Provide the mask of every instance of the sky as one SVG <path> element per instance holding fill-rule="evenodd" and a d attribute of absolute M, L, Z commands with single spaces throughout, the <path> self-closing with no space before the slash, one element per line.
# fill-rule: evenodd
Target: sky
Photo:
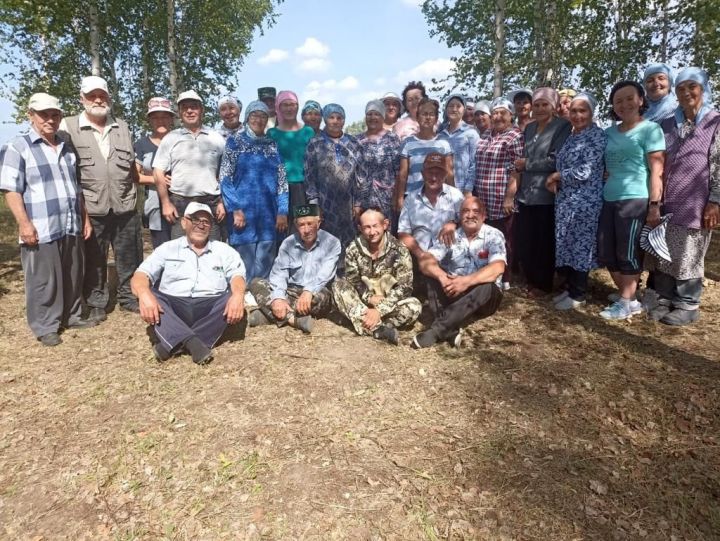
<path fill-rule="evenodd" d="M 252 45 L 253 52 L 246 57 L 242 71 L 237 76 L 237 97 L 246 105 L 257 97 L 257 87 L 274 86 L 278 91 L 288 89 L 297 93 L 302 103 L 309 98 L 323 103 L 339 102 L 346 110 L 347 124 L 363 118 L 365 104 L 391 90 L 399 94 L 409 80 L 422 80 L 429 88 L 432 78 L 446 78 L 453 65 L 450 57 L 459 53 L 429 35 L 428 28 L 420 9 L 421 0 L 286 0 L 279 5 L 276 24 L 256 37 Z M 0 100 L 0 141 L 7 141 L 21 129 L 12 120 L 12 105 L 6 100 Z M 0 73 L 12 68 L 0 65 Z"/>

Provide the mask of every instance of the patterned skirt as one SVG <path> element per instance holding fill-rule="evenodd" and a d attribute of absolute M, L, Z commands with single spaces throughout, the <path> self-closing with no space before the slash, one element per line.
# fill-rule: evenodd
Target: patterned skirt
<path fill-rule="evenodd" d="M 679 280 L 695 279 L 704 277 L 704 259 L 710 244 L 712 231 L 707 229 L 693 229 L 669 223 L 666 230 L 666 240 L 672 261 L 668 262 L 646 254 L 645 261 L 646 270 L 663 272 Z"/>

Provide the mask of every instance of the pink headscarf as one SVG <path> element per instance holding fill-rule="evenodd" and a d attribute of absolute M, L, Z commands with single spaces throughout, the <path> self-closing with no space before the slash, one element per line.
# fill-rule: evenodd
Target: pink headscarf
<path fill-rule="evenodd" d="M 556 110 L 559 104 L 559 95 L 557 91 L 551 88 L 547 87 L 543 87 L 536 89 L 533 93 L 532 100 L 533 102 L 538 99 L 542 99 L 548 101 Z"/>
<path fill-rule="evenodd" d="M 299 104 L 298 97 L 294 92 L 288 90 L 284 90 L 279 92 L 276 98 L 275 103 L 275 108 L 278 121 L 279 123 L 282 118 L 280 110 L 280 104 L 285 101 L 290 101 L 294 103 Z"/>

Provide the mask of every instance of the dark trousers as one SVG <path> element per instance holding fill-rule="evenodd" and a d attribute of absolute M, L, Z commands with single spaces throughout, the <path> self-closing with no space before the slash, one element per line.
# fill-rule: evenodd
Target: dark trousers
<path fill-rule="evenodd" d="M 507 262 L 505 270 L 502 279 L 503 282 L 510 282 L 511 270 L 515 264 L 514 243 L 514 222 L 515 214 L 510 215 L 496 220 L 485 220 L 488 225 L 501 231 L 505 237 Z"/>
<path fill-rule="evenodd" d="M 552 291 L 555 267 L 555 220 L 554 205 L 525 205 L 520 203 L 518 212 L 515 218 L 515 255 L 526 278 L 528 286 L 547 292 Z"/>
<path fill-rule="evenodd" d="M 679 308 L 687 310 L 695 310 L 699 309 L 701 296 L 703 289 L 702 278 L 680 280 L 660 271 L 655 270 L 654 273 L 654 281 L 655 289 L 659 296 L 661 304 L 670 305 L 674 308 Z"/>
<path fill-rule="evenodd" d="M 162 344 L 167 350 L 171 351 L 193 336 L 198 337 L 208 348 L 212 348 L 228 326 L 223 313 L 231 292 L 226 292 L 219 296 L 195 298 L 176 297 L 164 294 L 156 290 L 152 290 L 164 312 L 160 317 L 160 323 L 154 326 L 155 333 Z"/>
<path fill-rule="evenodd" d="M 428 279 L 428 304 L 434 318 L 431 328 L 439 340 L 446 340 L 454 334 L 464 325 L 474 320 L 489 317 L 497 311 L 503 295 L 499 288 L 493 283 L 481 284 L 473 287 L 457 298 L 448 298 L 438 280 Z"/>
<path fill-rule="evenodd" d="M 580 301 L 584 300 L 587 292 L 589 271 L 580 271 L 568 266 L 565 266 L 557 269 L 559 275 L 564 278 L 567 289 L 570 297 L 574 300 Z"/>
<path fill-rule="evenodd" d="M 143 259 L 141 221 L 141 217 L 136 211 L 117 215 L 112 212 L 105 216 L 90 216 L 94 234 L 85 244 L 85 264 L 84 295 L 89 308 L 106 308 L 110 297 L 107 276 L 107 263 L 109 247 L 113 249 L 118 280 L 117 289 L 117 300 L 120 305 L 134 305 L 137 301 L 130 289 L 130 280 Z"/>
<path fill-rule="evenodd" d="M 162 222 L 162 230 L 150 230 L 151 240 L 152 245 L 154 249 L 158 247 L 165 242 L 171 240 L 171 227 L 169 223 L 163 218 L 161 218 Z"/>
<path fill-rule="evenodd" d="M 276 321 L 280 327 L 287 321 L 277 321 L 271 310 L 270 301 L 272 289 L 268 280 L 260 278 L 255 278 L 250 284 L 250 291 L 257 301 L 259 308 L 270 321 Z M 316 318 L 326 315 L 330 311 L 332 300 L 332 295 L 329 289 L 323 287 L 319 292 L 315 293 L 311 302 L 310 315 Z M 297 300 L 303 292 L 302 287 L 291 285 L 287 287 L 286 298 L 293 311 Z"/>
<path fill-rule="evenodd" d="M 171 231 L 171 239 L 176 239 L 185 236 L 185 232 L 182 227 L 181 219 L 188 204 L 193 201 L 205 204 L 209 206 L 213 214 L 212 224 L 210 234 L 210 240 L 225 240 L 227 237 L 225 230 L 225 224 L 219 222 L 215 219 L 217 207 L 221 200 L 221 195 L 212 195 L 192 197 L 187 197 L 171 193 L 169 193 L 170 200 L 176 208 L 179 217 L 172 226 Z"/>
<path fill-rule="evenodd" d="M 82 237 L 69 235 L 52 242 L 29 246 L 22 245 L 20 254 L 25 280 L 26 312 L 29 327 L 37 338 L 53 332 L 58 332 L 60 327 L 75 324 L 81 319 L 82 307 L 83 243 Z"/>

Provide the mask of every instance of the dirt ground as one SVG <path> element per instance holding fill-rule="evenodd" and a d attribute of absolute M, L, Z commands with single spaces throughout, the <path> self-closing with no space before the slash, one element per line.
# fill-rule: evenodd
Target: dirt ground
<path fill-rule="evenodd" d="M 701 321 L 678 330 L 636 316 L 631 322 L 606 322 L 597 317 L 609 288 L 603 272 L 594 277 L 592 303 L 574 314 L 557 314 L 549 301 L 530 301 L 511 291 L 496 317 L 472 325 L 469 343 L 458 351 L 443 345 L 427 352 L 384 345 L 322 320 L 311 337 L 271 327 L 249 330 L 244 340 L 231 339 L 218 346 L 214 363 L 202 369 L 183 356 L 160 365 L 152 359 L 144 323 L 136 316 L 115 310 L 101 327 L 63 334 L 64 344 L 52 349 L 39 346 L 26 326 L 20 265 L 9 216 L 0 215 L 0 538 L 27 540 L 237 539 L 390 540 L 529 540 L 720 539 L 719 379 L 720 244 L 713 245 Z"/>

